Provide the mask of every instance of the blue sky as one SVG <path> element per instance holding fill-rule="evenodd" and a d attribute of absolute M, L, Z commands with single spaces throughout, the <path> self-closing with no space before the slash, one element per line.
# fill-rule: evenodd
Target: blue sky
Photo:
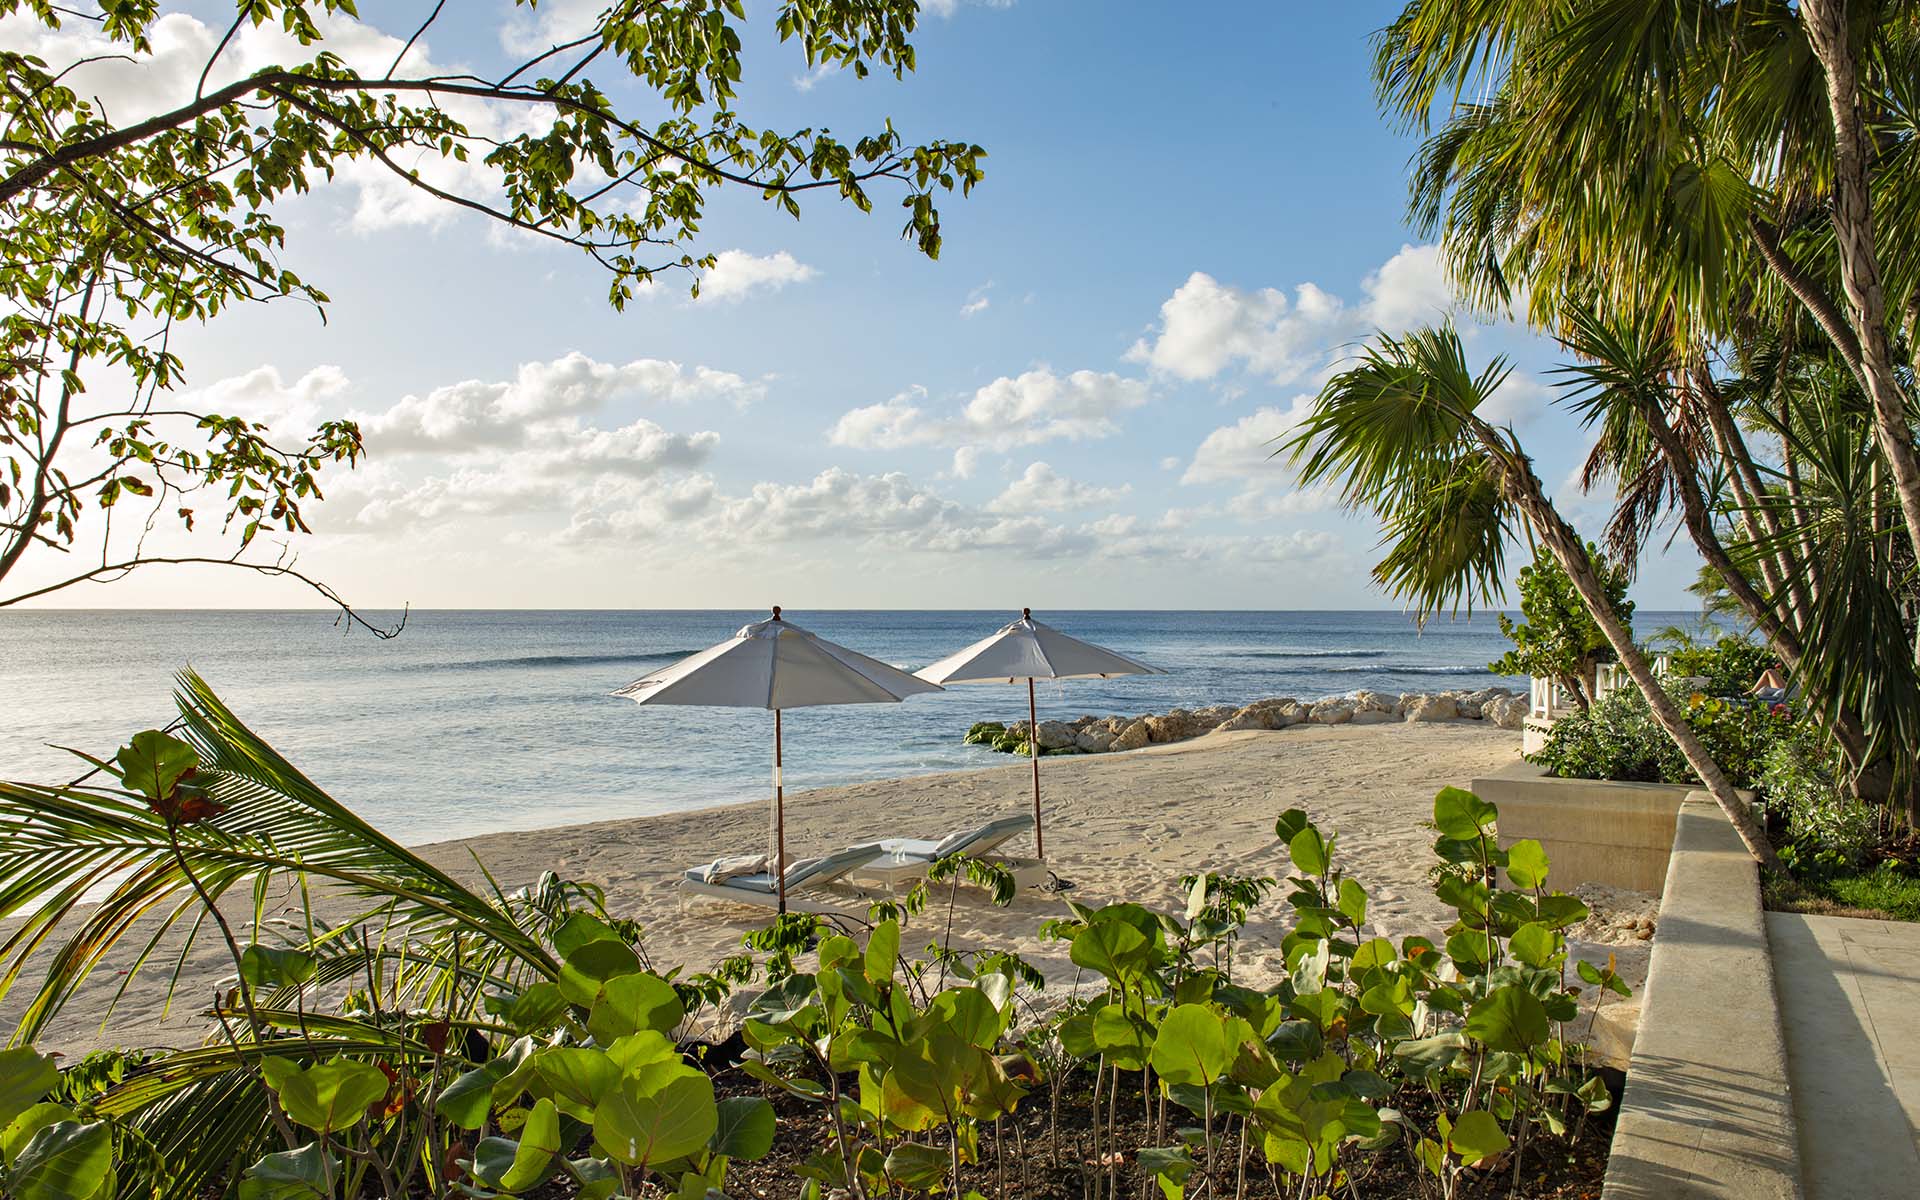
<path fill-rule="evenodd" d="M 1392 607 L 1366 580 L 1377 529 L 1301 491 L 1258 447 L 1297 415 L 1343 347 L 1371 331 L 1435 319 L 1446 300 L 1435 256 L 1403 222 L 1409 141 L 1375 113 L 1367 39 L 1393 5 L 1164 4 L 1045 0 L 931 6 L 918 35 L 919 71 L 905 80 L 808 75 L 796 49 L 769 40 L 770 3 L 749 0 L 754 26 L 740 111 L 763 126 L 825 126 L 852 137 L 890 115 L 909 140 L 961 136 L 988 148 L 987 180 L 971 199 L 944 202 L 945 253 L 929 263 L 904 242 L 890 196 L 867 217 L 822 197 L 796 222 L 745 193 L 718 197 L 698 248 L 727 254 L 698 304 L 672 284 L 614 314 L 592 264 L 566 251 L 510 239 L 352 176 L 287 209 L 290 263 L 334 296 L 327 325 L 291 305 L 241 312 L 184 339 L 191 383 L 205 402 L 295 421 L 352 413 L 366 425 L 371 460 L 353 479 L 337 478 L 300 562 L 364 606 L 652 607 L 781 604 L 803 607 Z M 1590 528 L 1603 507 L 1563 485 L 1585 443 L 1539 381 L 1552 347 L 1497 321 L 1473 329 L 1476 354 L 1508 353 L 1523 367 L 1502 404 L 1571 512 Z M 71 604 L 282 605 L 306 602 L 286 587 L 179 572 L 68 593 Z M 506 61 L 505 43 L 540 35 L 502 3 L 473 3 L 427 39 L 432 62 L 485 67 Z M 202 61 L 223 5 L 189 5 L 170 19 L 160 65 Z M 1689 607 L 1690 559 L 1653 553 L 1635 595 L 1645 607 Z M 363 5 L 375 27 L 338 26 L 340 43 L 376 56 L 426 5 Z M 129 111 L 166 71 L 150 66 L 144 82 L 102 74 L 95 83 Z M 7 45 L 32 37 L 50 60 L 80 43 L 25 33 L 17 21 L 0 24 Z M 251 67 L 284 50 L 264 39 L 235 53 Z M 594 5 L 542 5 L 556 29 Z"/>

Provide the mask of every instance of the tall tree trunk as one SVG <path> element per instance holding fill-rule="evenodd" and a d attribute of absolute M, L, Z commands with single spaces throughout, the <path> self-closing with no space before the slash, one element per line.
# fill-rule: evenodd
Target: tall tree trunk
<path fill-rule="evenodd" d="M 1561 566 L 1630 677 L 1645 697 L 1652 712 L 1736 830 L 1747 849 L 1762 865 L 1778 870 L 1778 858 L 1750 810 L 1687 723 L 1684 716 L 1659 683 L 1651 667 L 1609 601 L 1580 536 L 1555 509 L 1523 455 L 1501 442 L 1493 428 L 1482 423 L 1477 435 L 1501 467 L 1505 489 Z"/>
<path fill-rule="evenodd" d="M 1908 534 L 1920 549 L 1920 461 L 1908 422 L 1906 398 L 1894 372 L 1888 337 L 1886 299 L 1879 269 L 1868 181 L 1868 138 L 1858 107 L 1859 83 L 1845 0 L 1803 0 L 1799 10 L 1811 44 L 1825 74 L 1835 141 L 1834 190 L 1831 220 L 1835 231 L 1843 283 L 1860 352 L 1859 364 L 1874 411 L 1877 439 L 1891 467 Z"/>

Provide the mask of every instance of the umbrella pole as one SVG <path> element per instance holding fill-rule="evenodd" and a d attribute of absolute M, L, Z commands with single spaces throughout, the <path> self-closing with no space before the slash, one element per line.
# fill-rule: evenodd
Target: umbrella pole
<path fill-rule="evenodd" d="M 787 912 L 786 902 L 784 834 L 783 779 L 782 766 L 782 723 L 781 710 L 775 708 L 775 722 L 774 768 L 773 773 L 776 826 L 776 848 L 775 871 L 778 901 L 778 911 L 782 916 Z"/>
<path fill-rule="evenodd" d="M 1028 677 L 1029 701 L 1029 733 L 1036 843 L 1036 857 L 1044 861 L 1044 845 L 1042 836 L 1039 763 L 1040 749 L 1038 734 L 1034 678 Z"/>

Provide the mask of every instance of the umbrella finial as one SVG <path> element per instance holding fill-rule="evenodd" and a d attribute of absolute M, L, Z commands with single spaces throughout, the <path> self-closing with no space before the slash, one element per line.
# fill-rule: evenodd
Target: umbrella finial
<path fill-rule="evenodd" d="M 1031 611 L 1030 607 L 1023 607 L 1022 614 L 1023 612 L 1023 619 L 1027 620 L 1031 620 Z"/>
<path fill-rule="evenodd" d="M 777 621 L 781 621 L 782 607 L 775 604 L 772 608 L 772 620 Z"/>

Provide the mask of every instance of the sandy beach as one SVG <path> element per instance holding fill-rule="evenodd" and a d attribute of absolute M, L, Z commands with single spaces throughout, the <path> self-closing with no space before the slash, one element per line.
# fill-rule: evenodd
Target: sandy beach
<path fill-rule="evenodd" d="M 1518 757 L 1518 735 L 1473 722 L 1237 731 L 1123 754 L 1053 758 L 1043 764 L 1049 864 L 1085 904 L 1127 900 L 1178 909 L 1180 875 L 1203 869 L 1253 875 L 1285 875 L 1287 859 L 1272 830 L 1277 813 L 1298 806 L 1338 837 L 1336 862 L 1370 891 L 1370 924 L 1387 937 L 1439 932 L 1451 917 L 1426 887 L 1432 832 L 1424 827 L 1435 791 L 1493 771 Z M 685 865 L 765 846 L 768 803 L 759 800 L 673 815 L 436 843 L 427 856 L 461 876 L 477 879 L 476 856 L 505 887 L 529 883 L 546 870 L 604 887 L 613 912 L 643 921 L 653 963 L 703 968 L 738 949 L 740 935 L 766 921 L 766 911 L 681 895 L 676 883 Z M 789 851 L 799 857 L 871 837 L 939 835 L 1030 804 L 1027 765 L 1017 762 L 989 769 L 874 782 L 792 795 L 787 802 Z M 197 1009 L 225 965 L 210 945 L 202 949 L 169 1014 L 164 1012 L 168 965 L 154 963 L 130 983 L 104 1034 L 99 1023 L 124 980 L 113 963 L 96 973 L 40 1046 L 72 1055 L 100 1045 L 192 1044 L 199 1036 Z M 1056 896 L 1030 891 L 1005 910 L 976 899 L 957 906 L 952 935 L 955 945 L 1015 949 L 1063 985 L 1075 977 L 1060 944 L 1040 940 L 1039 926 L 1065 910 Z M 1257 910 L 1242 945 L 1248 981 L 1257 984 L 1271 977 L 1289 909 L 1276 897 Z M 910 929 L 909 946 L 937 937 L 947 916 L 944 905 Z M 0 1007 L 0 1020 L 16 1016 L 23 998 L 18 992 Z M 1031 853 L 1024 837 L 1006 851 Z"/>

